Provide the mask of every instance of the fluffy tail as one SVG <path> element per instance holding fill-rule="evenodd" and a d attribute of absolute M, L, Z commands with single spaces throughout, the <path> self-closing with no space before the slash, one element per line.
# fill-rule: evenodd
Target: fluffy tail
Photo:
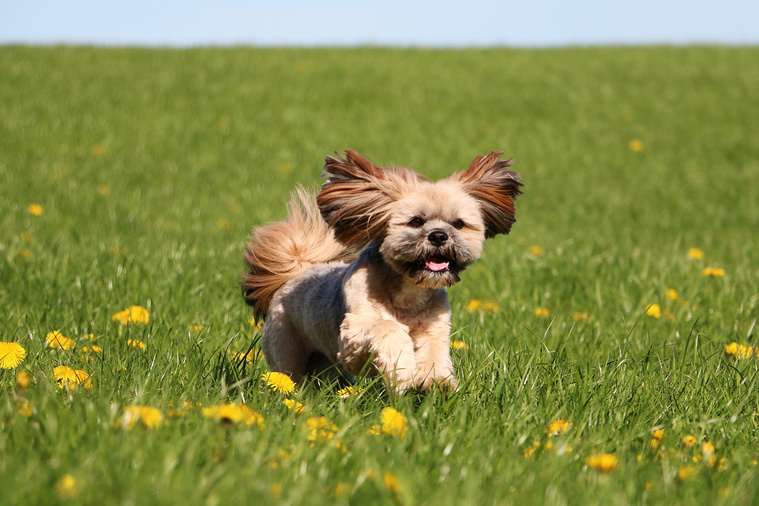
<path fill-rule="evenodd" d="M 299 187 L 288 206 L 288 217 L 283 221 L 272 223 L 255 229 L 246 246 L 243 257 L 249 272 L 242 273 L 242 291 L 246 302 L 254 307 L 256 317 L 261 318 L 267 313 L 272 297 L 286 282 L 296 277 L 317 263 L 336 261 L 351 261 L 355 251 L 336 241 L 333 231 L 320 215 L 314 196 L 304 189 Z"/>

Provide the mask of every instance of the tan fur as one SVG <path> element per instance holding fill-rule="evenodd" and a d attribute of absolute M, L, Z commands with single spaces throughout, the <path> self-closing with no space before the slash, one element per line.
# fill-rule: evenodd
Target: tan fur
<path fill-rule="evenodd" d="M 314 202 L 300 191 L 287 220 L 255 230 L 244 255 L 251 272 L 243 274 L 243 289 L 258 313 L 266 313 L 262 336 L 262 349 L 270 369 L 290 374 L 296 380 L 333 365 L 344 374 L 381 374 L 387 385 L 399 392 L 414 387 L 428 389 L 436 385 L 455 390 L 456 381 L 450 356 L 450 307 L 445 288 L 459 281 L 459 274 L 481 255 L 484 238 L 509 231 L 514 220 L 514 200 L 520 193 L 517 173 L 505 170 L 512 162 L 500 160 L 501 152 L 475 158 L 469 169 L 434 184 L 408 169 L 379 167 L 355 152 L 346 151 L 346 157 L 327 157 L 323 174 L 329 178 Z M 347 264 L 352 250 L 364 247 L 359 257 Z M 317 204 L 325 221 L 315 218 Z"/>
<path fill-rule="evenodd" d="M 337 261 L 349 261 L 353 259 L 355 252 L 336 240 L 332 231 L 321 218 L 313 197 L 306 190 L 299 188 L 288 206 L 289 212 L 286 220 L 255 229 L 244 251 L 244 260 L 249 271 L 242 274 L 242 286 L 245 300 L 253 306 L 258 317 L 263 317 L 268 310 L 271 298 L 287 281 L 298 276 L 317 263 Z"/>

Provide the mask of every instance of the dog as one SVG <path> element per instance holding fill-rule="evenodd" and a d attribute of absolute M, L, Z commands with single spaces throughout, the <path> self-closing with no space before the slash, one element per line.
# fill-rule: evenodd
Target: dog
<path fill-rule="evenodd" d="M 449 391 L 458 389 L 450 353 L 451 306 L 445 289 L 460 281 L 460 274 L 480 257 L 485 239 L 509 232 L 515 220 L 515 199 L 522 193 L 519 173 L 508 170 L 514 159 L 501 160 L 501 151 L 474 158 L 468 169 L 436 182 L 403 167 L 383 168 L 350 149 L 345 154 L 326 157 L 322 176 L 328 178 L 315 198 L 301 187 L 294 193 L 286 220 L 254 229 L 243 254 L 246 270 L 242 275 L 243 297 L 254 309 L 256 318 L 264 318 L 261 345 L 269 369 L 287 374 L 296 382 L 334 367 L 349 378 L 364 373 L 381 375 L 386 387 L 400 393 L 412 388 L 428 390 L 438 386 Z"/>

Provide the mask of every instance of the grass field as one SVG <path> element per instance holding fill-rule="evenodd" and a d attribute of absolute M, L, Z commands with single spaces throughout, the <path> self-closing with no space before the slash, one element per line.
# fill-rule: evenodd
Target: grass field
<path fill-rule="evenodd" d="M 756 504 L 759 500 L 759 359 L 754 358 L 759 312 L 759 48 L 613 48 L 549 50 L 229 49 L 172 50 L 0 47 L 0 341 L 23 347 L 23 361 L 1 356 L 0 385 L 0 504 L 31 504 Z M 451 291 L 454 339 L 467 345 L 453 352 L 461 389 L 453 395 L 392 396 L 370 377 L 358 380 L 359 395 L 341 398 L 334 388 L 301 388 L 290 395 L 272 392 L 262 379 L 267 367 L 256 353 L 259 337 L 239 290 L 242 248 L 252 227 L 283 216 L 290 191 L 299 183 L 316 188 L 325 154 L 354 148 L 384 165 L 405 165 L 437 179 L 466 168 L 474 157 L 497 149 L 512 157 L 525 185 L 512 235 L 488 241 L 482 258 Z M 113 316 L 136 304 L 149 312 L 149 322 L 122 324 Z M 67 350 L 49 346 L 54 330 L 73 341 Z M 282 401 L 290 397 L 306 410 L 299 415 Z"/>

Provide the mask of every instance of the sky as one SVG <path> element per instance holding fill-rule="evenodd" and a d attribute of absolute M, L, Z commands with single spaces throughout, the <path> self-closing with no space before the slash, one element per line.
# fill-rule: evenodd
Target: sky
<path fill-rule="evenodd" d="M 135 0 L 131 1 L 57 0 L 5 0 L 0 7 L 0 44 L 53 44 L 127 46 L 167 46 L 176 47 L 244 45 L 269 46 L 345 46 L 362 45 L 448 47 L 478 46 L 549 47 L 573 45 L 681 45 L 692 44 L 759 45 L 759 1 L 755 0 L 548 0 L 499 1 L 487 0 L 405 0 L 312 0 L 247 0 Z"/>

